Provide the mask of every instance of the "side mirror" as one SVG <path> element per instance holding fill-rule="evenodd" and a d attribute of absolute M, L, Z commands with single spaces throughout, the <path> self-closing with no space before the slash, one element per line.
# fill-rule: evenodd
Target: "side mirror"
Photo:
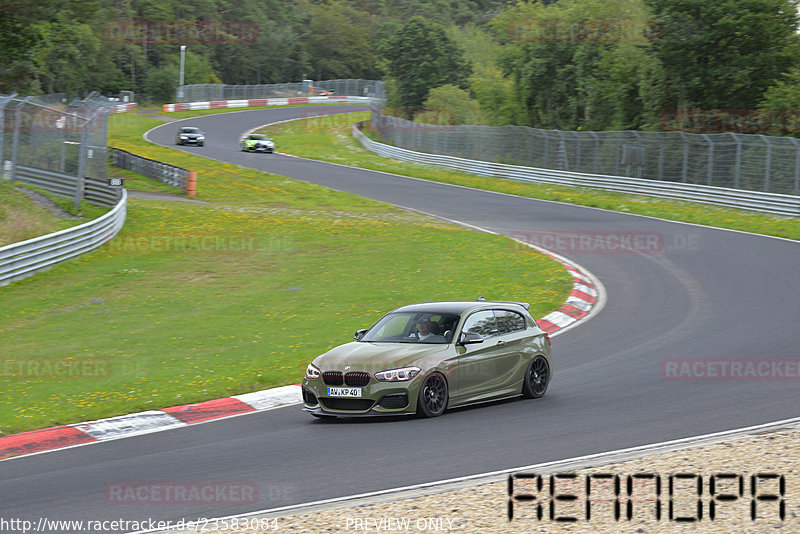
<path fill-rule="evenodd" d="M 461 345 L 474 344 L 481 343 L 485 340 L 479 334 L 470 332 L 462 332 L 459 337 L 458 344 Z"/>
<path fill-rule="evenodd" d="M 368 329 L 361 329 L 357 331 L 356 331 L 354 335 L 354 339 L 358 341 L 360 341 L 364 336 L 367 333 Z"/>

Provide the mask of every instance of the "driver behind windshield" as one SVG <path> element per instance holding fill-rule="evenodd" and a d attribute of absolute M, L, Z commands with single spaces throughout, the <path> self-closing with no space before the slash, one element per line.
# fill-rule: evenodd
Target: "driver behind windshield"
<path fill-rule="evenodd" d="M 432 320 L 423 320 L 417 323 L 418 336 L 419 342 L 440 343 L 447 342 L 444 336 L 434 333 L 435 326 Z"/>

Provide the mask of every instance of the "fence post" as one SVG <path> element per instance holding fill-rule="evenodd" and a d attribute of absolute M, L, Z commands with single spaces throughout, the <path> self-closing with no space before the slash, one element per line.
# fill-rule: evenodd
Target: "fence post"
<path fill-rule="evenodd" d="M 20 101 L 15 110 L 15 121 L 12 150 L 12 165 L 10 182 L 14 182 L 17 174 L 17 166 L 19 142 L 21 115 L 22 110 L 25 104 L 33 98 L 33 96 L 29 96 Z"/>
<path fill-rule="evenodd" d="M 13 101 L 17 94 L 16 92 L 6 97 L 0 97 L 0 173 L 4 173 L 5 165 L 5 161 L 3 156 L 4 152 L 5 128 L 5 111 L 6 105 Z"/>
<path fill-rule="evenodd" d="M 684 143 L 683 157 L 682 176 L 682 182 L 687 182 L 688 163 L 689 151 L 689 147 L 687 137 L 684 132 L 678 132 L 680 135 Z"/>
<path fill-rule="evenodd" d="M 713 143 L 710 138 L 707 134 L 701 134 L 708 144 L 709 148 L 707 167 L 707 185 L 712 185 L 713 161 L 713 153 L 714 147 Z"/>
<path fill-rule="evenodd" d="M 795 146 L 797 150 L 796 151 L 795 172 L 794 189 L 794 194 L 796 195 L 800 194 L 800 140 L 793 137 L 789 137 Z"/>
<path fill-rule="evenodd" d="M 81 139 L 79 151 L 79 160 L 76 181 L 76 187 L 74 199 L 74 206 L 76 213 L 79 211 L 79 206 L 84 194 L 84 179 L 86 163 L 87 140 L 87 132 L 89 124 L 87 119 L 82 126 L 81 133 Z"/>
<path fill-rule="evenodd" d="M 739 188 L 740 186 L 741 164 L 742 152 L 742 145 L 741 141 L 736 133 L 730 132 L 730 135 L 733 137 L 737 144 L 735 164 L 734 185 L 735 188 Z"/>
<path fill-rule="evenodd" d="M 764 177 L 764 191 L 769 193 L 770 178 L 771 156 L 772 158 L 771 144 L 767 136 L 763 134 L 758 134 L 765 143 L 767 147 L 767 153 L 765 166 Z"/>

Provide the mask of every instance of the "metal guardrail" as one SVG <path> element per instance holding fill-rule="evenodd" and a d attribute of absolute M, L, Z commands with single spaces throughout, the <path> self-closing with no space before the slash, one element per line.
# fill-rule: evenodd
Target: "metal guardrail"
<path fill-rule="evenodd" d="M 96 219 L 80 225 L 47 235 L 0 247 L 0 286 L 50 268 L 56 264 L 98 248 L 115 236 L 124 225 L 127 208 L 127 193 L 123 188 L 120 200 L 113 209 Z"/>
<path fill-rule="evenodd" d="M 120 149 L 110 148 L 111 164 L 119 168 L 132 171 L 179 189 L 186 190 L 189 183 L 191 171 L 154 160 L 142 157 Z"/>
<path fill-rule="evenodd" d="M 420 163 L 443 166 L 477 175 L 498 177 L 522 181 L 594 188 L 612 191 L 691 201 L 797 217 L 800 213 L 800 197 L 796 196 L 703 185 L 625 177 L 581 173 L 512 165 L 418 152 L 377 142 L 369 138 L 360 131 L 365 122 L 359 122 L 352 128 L 353 136 L 366 148 L 382 156 Z"/>
<path fill-rule="evenodd" d="M 18 165 L 16 174 L 19 181 L 39 187 L 60 196 L 71 197 L 76 189 L 77 177 L 58 172 Z M 86 177 L 83 184 L 83 198 L 94 204 L 109 207 L 116 205 L 121 197 L 121 189 L 109 187 L 107 180 Z"/>
<path fill-rule="evenodd" d="M 19 165 L 16 169 L 16 176 L 19 181 L 44 189 L 60 196 L 71 197 L 75 191 L 77 178 L 73 175 L 26 166 Z"/>

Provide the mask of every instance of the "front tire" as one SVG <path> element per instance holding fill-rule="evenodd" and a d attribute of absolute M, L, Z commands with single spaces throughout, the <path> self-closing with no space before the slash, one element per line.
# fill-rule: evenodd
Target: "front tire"
<path fill-rule="evenodd" d="M 444 376 L 437 372 L 426 377 L 420 389 L 418 398 L 417 409 L 418 415 L 429 418 L 441 415 L 446 409 L 449 399 L 447 382 Z"/>
<path fill-rule="evenodd" d="M 536 356 L 528 366 L 524 380 L 522 394 L 528 398 L 541 398 L 545 393 L 549 384 L 550 376 L 550 368 L 547 360 L 542 356 Z"/>

